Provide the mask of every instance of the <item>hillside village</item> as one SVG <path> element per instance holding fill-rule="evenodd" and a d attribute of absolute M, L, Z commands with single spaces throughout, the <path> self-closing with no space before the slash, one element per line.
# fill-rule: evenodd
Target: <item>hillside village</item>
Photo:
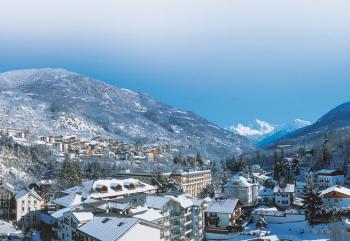
<path fill-rule="evenodd" d="M 331 156 L 325 148 L 323 155 L 324 162 L 317 167 L 311 168 L 303 163 L 303 154 L 299 151 L 291 156 L 286 156 L 281 148 L 271 169 L 264 169 L 258 164 L 249 163 L 243 156 L 229 158 L 221 163 L 202 159 L 199 153 L 195 156 L 186 158 L 179 155 L 179 147 L 168 143 L 158 146 L 139 145 L 98 138 L 83 141 L 75 136 L 34 136 L 29 131 L 12 128 L 1 128 L 1 141 L 11 146 L 42 146 L 49 150 L 52 160 L 44 165 L 42 175 L 24 184 L 14 183 L 6 171 L 1 169 L 0 190 L 0 237 L 9 240 L 136 240 L 136 236 L 147 240 L 266 240 L 338 240 L 350 238 L 350 194 L 347 163 L 343 162 L 337 167 L 330 166 Z"/>

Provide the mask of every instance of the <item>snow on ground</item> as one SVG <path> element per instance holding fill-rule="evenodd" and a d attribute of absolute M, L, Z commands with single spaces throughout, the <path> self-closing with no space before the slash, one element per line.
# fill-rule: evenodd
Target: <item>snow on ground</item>
<path fill-rule="evenodd" d="M 305 221 L 299 222 L 280 224 L 268 224 L 266 231 L 270 231 L 270 235 L 277 235 L 281 239 L 297 241 L 305 240 L 310 241 L 312 240 L 317 241 L 327 241 L 331 240 L 330 235 L 326 234 L 317 234 L 311 233 L 311 226 Z M 233 241 L 240 241 L 252 239 L 256 236 L 246 235 L 240 235 L 228 240 Z M 251 224 L 246 228 L 244 230 L 245 233 L 259 232 L 256 228 L 255 224 Z M 319 225 L 314 228 L 318 230 L 326 229 L 326 226 Z M 344 237 L 343 241 L 344 240 L 348 240 L 349 237 Z M 303 229 L 304 233 L 301 232 Z"/>
<path fill-rule="evenodd" d="M 21 234 L 21 231 L 15 230 L 17 229 L 13 226 L 14 225 L 10 223 L 2 220 L 0 220 L 0 236 L 4 236 L 16 234 Z"/>

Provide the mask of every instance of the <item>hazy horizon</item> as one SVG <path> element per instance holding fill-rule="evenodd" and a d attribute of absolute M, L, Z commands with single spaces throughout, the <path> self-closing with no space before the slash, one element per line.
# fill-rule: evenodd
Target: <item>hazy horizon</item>
<path fill-rule="evenodd" d="M 51 1 L 35 0 L 30 2 L 14 1 L 0 1 L 0 72 L 17 69 L 49 67 L 62 68 L 90 76 L 116 86 L 144 92 L 170 105 L 194 112 L 223 127 L 238 123 L 252 123 L 256 118 L 276 124 L 288 122 L 297 118 L 314 121 L 334 107 L 350 99 L 348 91 L 350 87 L 350 16 L 348 12 L 350 1 L 259 1 L 255 0 L 219 1 L 162 1 L 158 0 L 142 1 Z"/>

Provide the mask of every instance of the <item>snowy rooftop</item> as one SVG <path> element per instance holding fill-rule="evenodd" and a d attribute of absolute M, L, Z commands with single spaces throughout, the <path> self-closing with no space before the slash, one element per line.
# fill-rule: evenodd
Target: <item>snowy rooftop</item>
<path fill-rule="evenodd" d="M 251 187 L 252 185 L 248 180 L 248 179 L 240 175 L 234 175 L 231 179 L 229 183 L 224 186 L 227 187 Z"/>
<path fill-rule="evenodd" d="M 60 198 L 53 200 L 53 202 L 61 206 L 66 207 L 72 207 L 78 205 L 82 203 L 82 196 L 80 194 L 74 193 L 70 193 L 72 194 L 69 194 Z"/>
<path fill-rule="evenodd" d="M 204 200 L 191 197 L 191 196 L 184 194 L 177 197 L 169 196 L 171 198 L 175 201 L 179 203 L 182 208 L 188 208 L 194 206 L 201 206 L 204 202 Z"/>
<path fill-rule="evenodd" d="M 211 170 L 193 171 L 195 170 L 191 171 L 187 171 L 179 173 L 175 173 L 172 175 L 177 175 L 186 176 L 195 175 L 204 174 L 211 173 Z"/>
<path fill-rule="evenodd" d="M 31 191 L 30 189 L 30 191 L 26 189 L 25 189 L 18 191 L 16 194 L 15 199 L 17 200 L 27 195 L 28 194 L 29 194 L 39 200 L 43 199 L 34 191 Z"/>
<path fill-rule="evenodd" d="M 215 213 L 221 213 L 232 214 L 240 200 L 236 199 L 226 199 L 224 200 L 212 200 L 212 201 L 208 203 L 208 206 L 206 212 Z"/>
<path fill-rule="evenodd" d="M 73 214 L 77 219 L 80 222 L 84 222 L 92 220 L 94 216 L 92 212 L 73 212 Z"/>
<path fill-rule="evenodd" d="M 171 199 L 172 198 L 160 196 L 147 196 L 146 199 L 146 206 L 150 208 L 158 209 L 162 209 Z"/>
<path fill-rule="evenodd" d="M 281 187 L 278 185 L 277 184 L 274 188 L 274 193 L 294 193 L 295 189 L 295 184 L 288 184 L 284 187 Z"/>
<path fill-rule="evenodd" d="M 15 188 L 10 184 L 6 182 L 1 184 L 0 183 L 0 187 L 3 187 L 13 193 L 15 193 Z"/>
<path fill-rule="evenodd" d="M 109 218 L 103 217 L 95 217 L 91 221 L 79 228 L 80 231 L 98 240 L 109 241 L 113 241 L 117 240 L 124 234 L 130 230 L 134 225 L 138 223 L 138 220 L 135 218 L 119 218 L 107 217 Z M 142 235 L 140 232 L 140 238 Z"/>
<path fill-rule="evenodd" d="M 139 210 L 140 211 L 142 211 L 134 214 L 133 217 L 147 221 L 153 222 L 154 221 L 164 218 L 164 216 L 159 212 L 161 211 L 149 208 L 145 208 L 143 211 Z"/>
<path fill-rule="evenodd" d="M 71 208 L 64 208 L 60 209 L 50 215 L 57 220 L 61 220 L 63 219 L 63 215 L 66 211 L 67 212 L 71 210 Z"/>
<path fill-rule="evenodd" d="M 335 185 L 335 186 L 330 187 L 322 191 L 321 190 L 320 196 L 322 196 L 326 194 L 335 191 L 333 192 L 337 192 L 350 196 L 350 189 L 346 188 L 347 187 L 339 186 Z"/>
<path fill-rule="evenodd" d="M 156 187 L 142 182 L 133 178 L 123 179 L 124 180 L 116 179 L 103 180 L 91 181 L 92 180 L 86 181 L 79 185 L 69 189 L 68 189 L 63 192 L 69 194 L 74 193 L 81 192 L 83 197 L 88 198 L 88 197 L 97 199 L 104 198 L 108 198 L 133 194 L 142 193 L 148 193 L 151 191 L 156 191 L 157 189 Z"/>

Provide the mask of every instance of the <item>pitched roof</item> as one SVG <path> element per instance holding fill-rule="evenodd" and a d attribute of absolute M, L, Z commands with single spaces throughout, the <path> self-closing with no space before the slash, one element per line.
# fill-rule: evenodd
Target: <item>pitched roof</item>
<path fill-rule="evenodd" d="M 34 197 L 39 200 L 43 199 L 35 192 L 36 191 L 24 189 L 22 190 L 21 190 L 17 192 L 16 193 L 15 199 L 17 200 L 27 195 L 28 194 Z"/>
<path fill-rule="evenodd" d="M 234 175 L 229 182 L 229 183 L 226 184 L 225 187 L 251 187 L 252 185 L 245 177 L 238 175 Z"/>
<path fill-rule="evenodd" d="M 146 196 L 146 206 L 150 208 L 159 209 L 163 208 L 171 199 L 172 198 L 160 196 Z"/>
<path fill-rule="evenodd" d="M 90 222 L 77 229 L 82 232 L 98 240 L 109 241 L 114 241 L 119 239 L 123 235 L 131 229 L 134 225 L 138 223 L 138 219 L 134 218 L 129 218 L 99 217 L 95 217 Z"/>
<path fill-rule="evenodd" d="M 159 212 L 161 211 L 150 208 L 145 208 L 147 209 L 142 212 L 138 213 L 134 213 L 136 214 L 132 216 L 146 221 L 150 221 L 150 222 L 158 220 L 164 218 L 164 216 Z"/>
<path fill-rule="evenodd" d="M 320 196 L 322 196 L 326 194 L 335 191 L 333 192 L 338 192 L 343 194 L 348 195 L 350 196 L 350 189 L 346 188 L 347 187 L 339 186 L 335 185 L 335 186 L 330 187 L 322 191 L 321 190 Z"/>
<path fill-rule="evenodd" d="M 79 222 L 89 221 L 93 219 L 94 216 L 92 212 L 72 212 L 72 213 L 76 218 Z"/>
<path fill-rule="evenodd" d="M 275 185 L 274 189 L 274 193 L 294 193 L 295 189 L 295 184 L 288 184 L 284 187 L 282 187 L 278 185 Z"/>
<path fill-rule="evenodd" d="M 217 213 L 224 213 L 228 214 L 232 213 L 235 209 L 240 200 L 236 199 L 225 199 L 223 200 L 212 200 L 212 201 L 208 203 L 208 206 L 206 212 Z"/>
<path fill-rule="evenodd" d="M 72 194 L 69 194 L 60 198 L 53 200 L 53 202 L 64 207 L 72 207 L 78 205 L 82 203 L 82 198 L 80 194 L 74 193 L 70 193 Z"/>
<path fill-rule="evenodd" d="M 13 193 L 15 193 L 15 188 L 10 184 L 6 182 L 1 184 L 0 182 L 0 187 L 3 187 L 7 190 Z"/>
<path fill-rule="evenodd" d="M 81 192 L 83 197 L 87 198 L 91 197 L 96 199 L 112 197 L 117 196 L 127 195 L 141 193 L 145 193 L 150 191 L 154 191 L 157 189 L 156 187 L 140 181 L 133 178 L 123 179 L 124 180 L 116 179 L 104 179 L 93 181 L 92 180 L 86 181 L 79 185 L 66 190 L 63 192 L 68 194 L 73 193 Z M 100 192 L 96 190 L 102 187 L 106 187 L 107 192 Z M 128 185 L 132 183 L 136 187 L 129 190 Z M 111 188 L 120 185 L 121 189 L 117 190 Z"/>

